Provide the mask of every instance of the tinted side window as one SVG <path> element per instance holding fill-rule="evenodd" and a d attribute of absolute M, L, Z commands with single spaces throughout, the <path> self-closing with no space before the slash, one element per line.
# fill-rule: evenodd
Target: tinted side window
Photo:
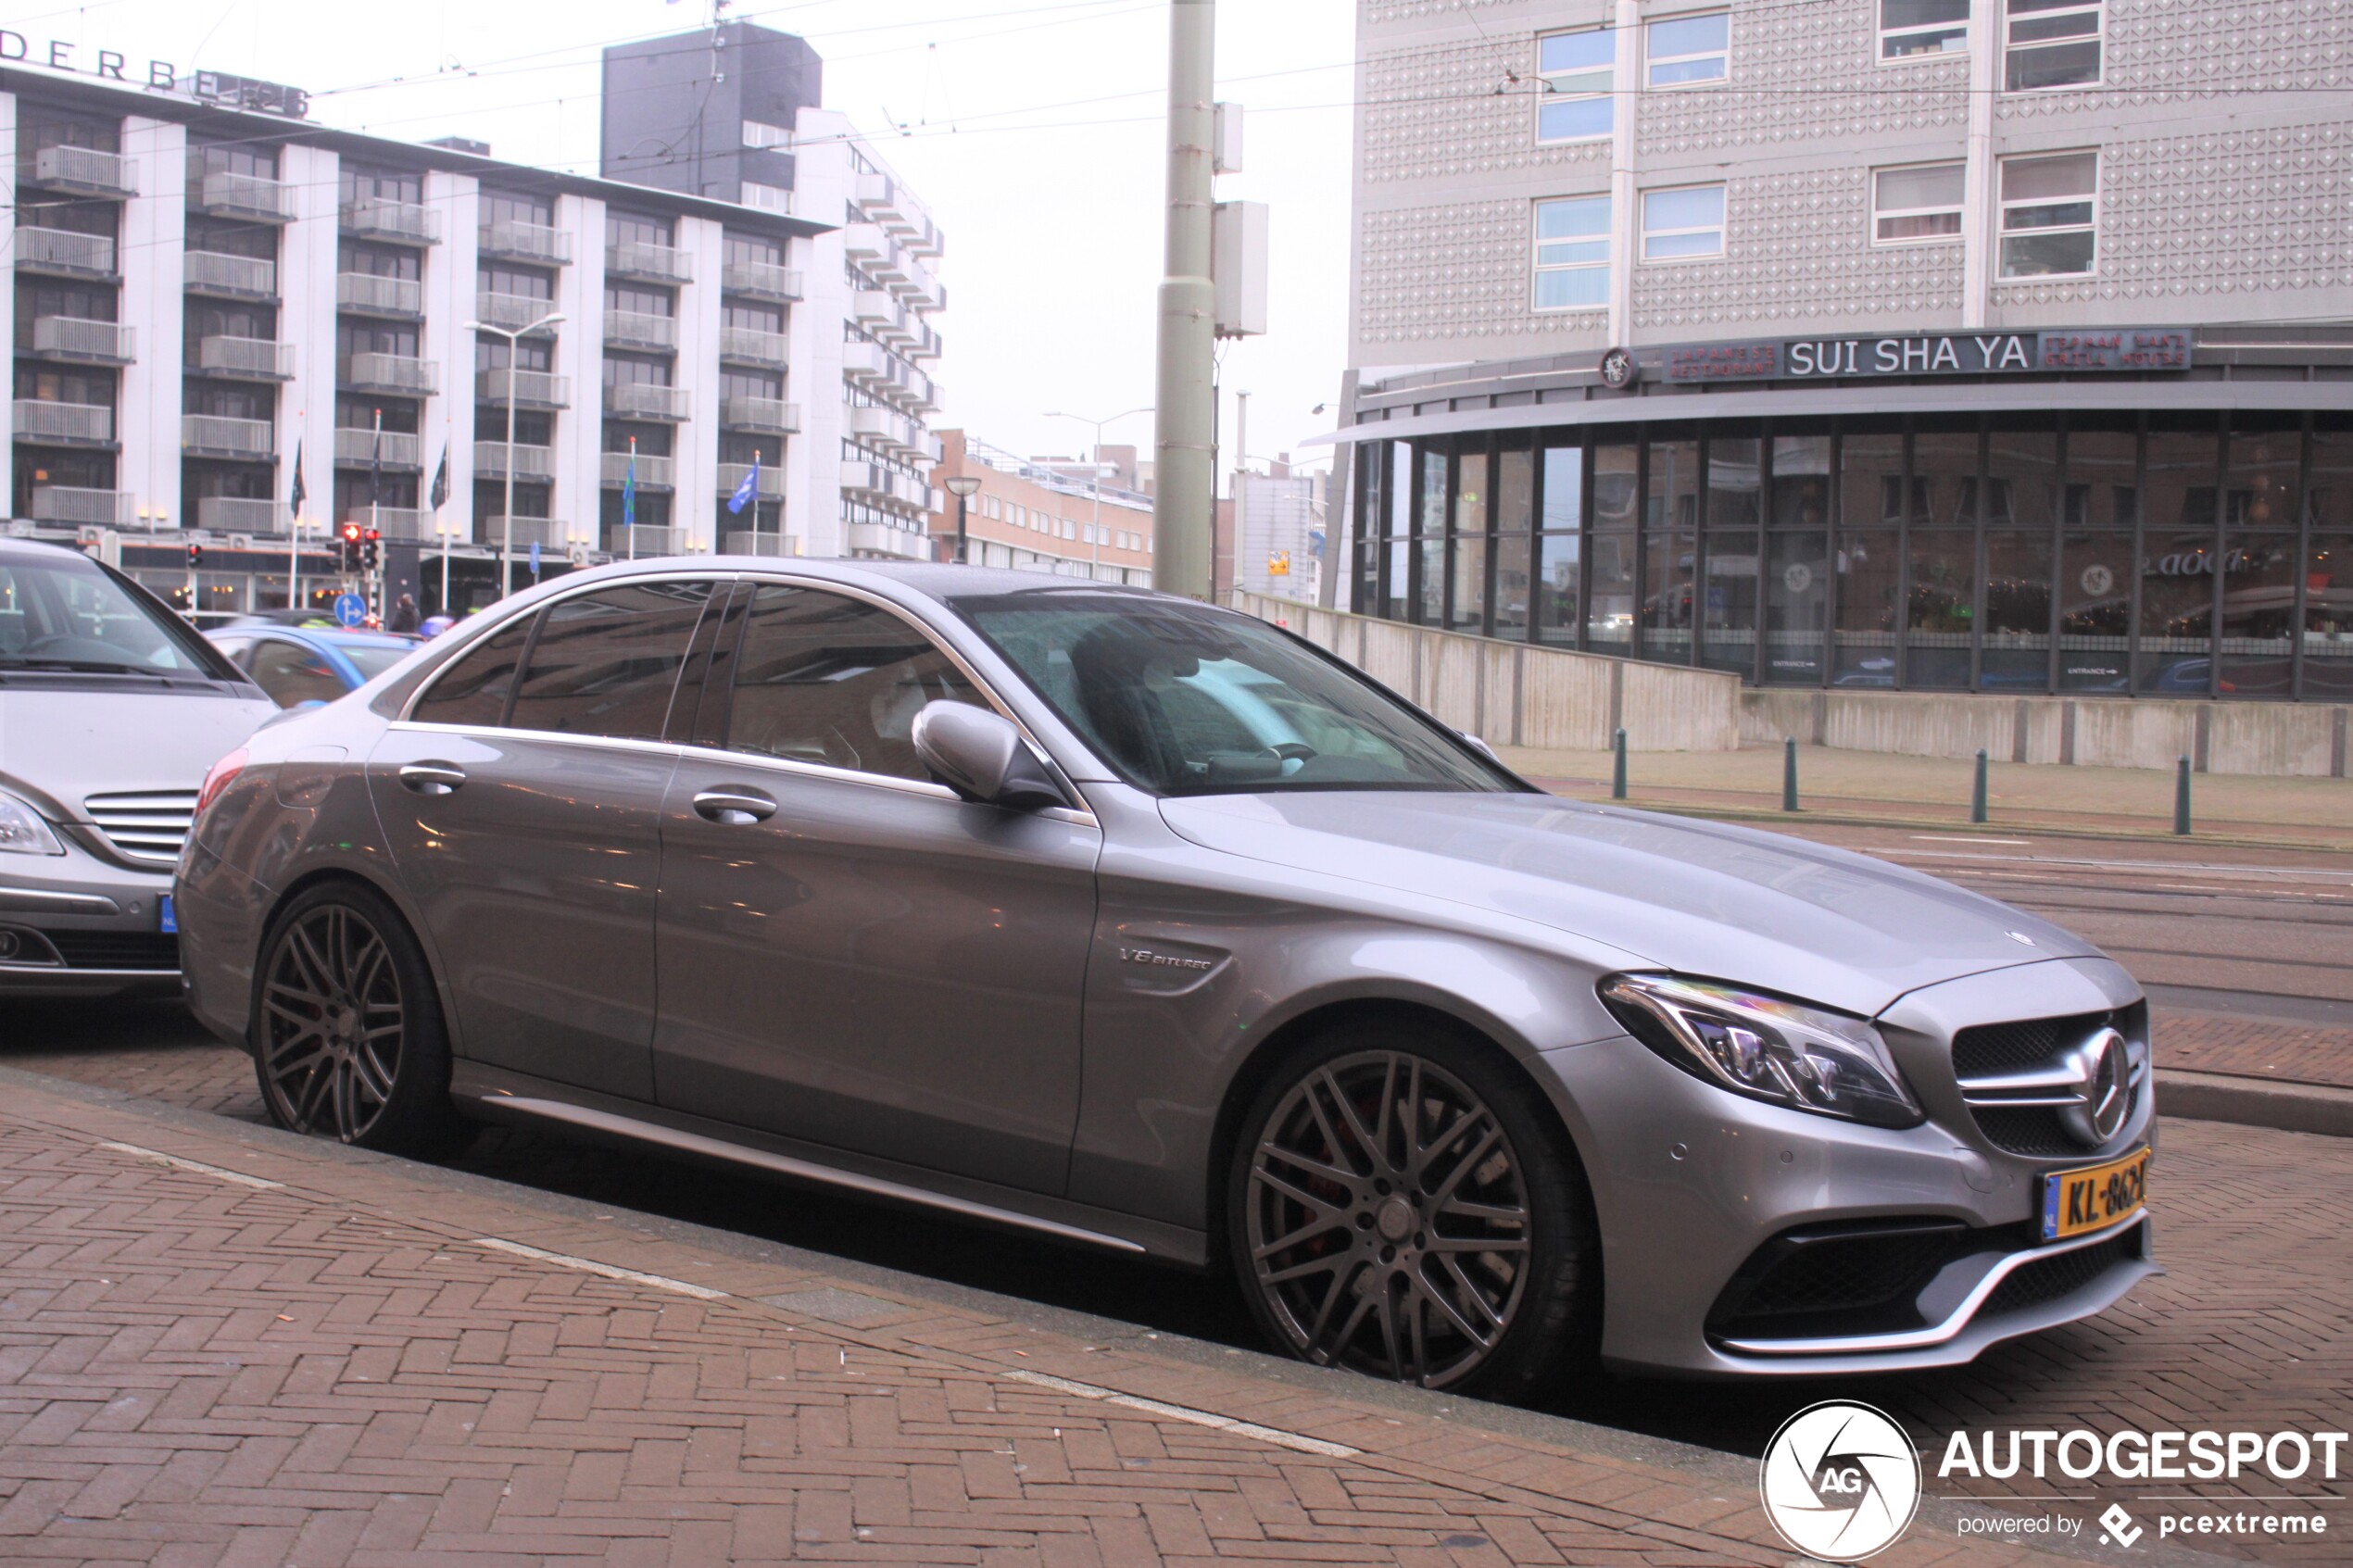
<path fill-rule="evenodd" d="M 255 648 L 248 667 L 255 681 L 282 708 L 291 708 L 307 701 L 331 702 L 344 695 L 346 685 L 323 658 L 310 647 L 275 638 L 261 641 Z"/>
<path fill-rule="evenodd" d="M 912 720 L 926 702 L 946 699 L 979 704 L 983 700 L 961 671 L 916 628 L 887 610 L 830 592 L 768 584 L 755 594 L 737 658 L 726 744 L 729 749 L 920 781 L 930 776 L 911 743 Z"/>
<path fill-rule="evenodd" d="M 650 740 L 661 739 L 673 694 L 696 625 L 713 585 L 708 581 L 630 583 L 561 601 L 545 611 L 507 722 L 513 728 Z"/>
<path fill-rule="evenodd" d="M 535 617 L 522 617 L 460 658 L 434 682 L 411 710 L 412 721 L 480 726 L 501 725 L 527 635 Z"/>

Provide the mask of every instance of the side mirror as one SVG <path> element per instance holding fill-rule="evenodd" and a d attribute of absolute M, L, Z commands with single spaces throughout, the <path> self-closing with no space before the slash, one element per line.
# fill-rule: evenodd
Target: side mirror
<path fill-rule="evenodd" d="M 1069 804 L 1059 786 L 1013 724 L 996 712 L 967 703 L 937 699 L 924 706 L 911 726 L 912 746 L 928 769 L 966 800 L 1026 810 Z"/>

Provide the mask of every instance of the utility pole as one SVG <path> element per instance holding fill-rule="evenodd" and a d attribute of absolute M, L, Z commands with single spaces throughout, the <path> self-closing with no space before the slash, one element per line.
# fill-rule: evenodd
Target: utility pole
<path fill-rule="evenodd" d="M 1215 484 L 1212 439 L 1215 295 L 1212 275 L 1212 182 L 1214 0 L 1172 0 L 1164 261 L 1159 297 L 1153 583 L 1161 591 L 1206 599 L 1211 592 L 1212 522 Z"/>

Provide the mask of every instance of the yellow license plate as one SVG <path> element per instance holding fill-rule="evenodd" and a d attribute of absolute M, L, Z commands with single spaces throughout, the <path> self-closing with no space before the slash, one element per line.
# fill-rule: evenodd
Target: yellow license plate
<path fill-rule="evenodd" d="M 2042 1174 L 2041 1237 L 2045 1243 L 2105 1228 L 2141 1208 L 2145 1203 L 2147 1169 L 2154 1151 L 2145 1147 L 2120 1159 L 2094 1166 Z"/>

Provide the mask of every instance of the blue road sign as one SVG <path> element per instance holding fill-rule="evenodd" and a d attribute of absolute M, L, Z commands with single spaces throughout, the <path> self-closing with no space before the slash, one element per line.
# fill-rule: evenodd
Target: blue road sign
<path fill-rule="evenodd" d="M 333 609 L 335 618 L 342 626 L 355 628 L 362 625 L 366 619 L 367 606 L 364 597 L 356 592 L 344 592 L 333 600 Z"/>
<path fill-rule="evenodd" d="M 535 577 L 539 576 L 541 570 L 541 546 L 536 540 L 530 544 L 529 556 L 529 568 Z"/>

